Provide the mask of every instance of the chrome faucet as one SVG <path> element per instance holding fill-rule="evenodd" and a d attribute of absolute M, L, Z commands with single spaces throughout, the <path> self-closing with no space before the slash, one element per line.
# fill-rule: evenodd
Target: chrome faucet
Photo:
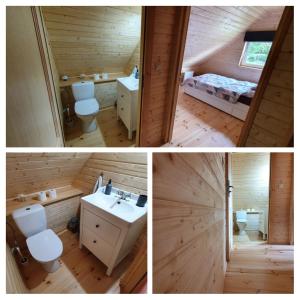
<path fill-rule="evenodd" d="M 123 191 L 119 190 L 118 189 L 117 194 L 120 198 L 120 200 L 121 200 L 129 201 L 130 200 L 126 198 L 130 197 L 129 198 L 131 197 L 131 193 L 127 193 Z"/>

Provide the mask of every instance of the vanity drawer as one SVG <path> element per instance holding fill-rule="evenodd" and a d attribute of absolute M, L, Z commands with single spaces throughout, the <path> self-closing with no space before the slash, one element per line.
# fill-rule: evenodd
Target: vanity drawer
<path fill-rule="evenodd" d="M 113 246 L 115 245 L 119 237 L 120 233 L 120 229 L 114 225 L 100 217 L 92 213 L 88 210 L 84 208 L 83 215 L 83 228 L 87 228 L 93 232 L 104 240 L 109 244 Z"/>
<path fill-rule="evenodd" d="M 88 229 L 83 229 L 82 236 L 82 243 L 97 257 L 101 260 L 104 264 L 109 265 L 111 257 L 113 252 L 113 248 L 105 241 L 95 234 L 95 233 Z"/>
<path fill-rule="evenodd" d="M 128 99 L 118 98 L 118 112 L 119 116 L 123 121 L 128 129 L 129 127 L 130 129 L 130 106 L 130 99 Z"/>
<path fill-rule="evenodd" d="M 118 93 L 118 97 L 121 98 L 126 99 L 124 98 L 129 99 L 130 99 L 130 93 L 122 84 L 118 83 L 117 88 Z"/>

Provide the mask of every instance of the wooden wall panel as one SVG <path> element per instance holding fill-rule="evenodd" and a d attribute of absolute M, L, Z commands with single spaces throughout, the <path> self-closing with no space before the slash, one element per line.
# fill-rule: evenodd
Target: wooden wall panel
<path fill-rule="evenodd" d="M 271 153 L 271 167 L 270 190 L 269 224 L 269 244 L 290 244 L 290 240 L 293 235 L 293 225 L 291 221 L 293 218 L 293 210 L 290 209 L 293 207 L 293 184 L 294 176 L 293 174 L 294 170 L 293 165 L 293 153 Z"/>
<path fill-rule="evenodd" d="M 98 177 L 103 173 L 104 181 L 103 185 L 107 183 L 109 179 L 112 179 L 113 186 L 123 189 L 129 192 L 147 194 L 147 153 L 94 153 L 88 160 L 74 181 L 73 184 L 81 189 L 86 193 L 91 193 Z"/>
<path fill-rule="evenodd" d="M 244 32 L 240 32 L 230 43 L 230 45 L 226 45 L 223 49 L 207 59 L 204 63 L 197 66 L 196 68 L 196 72 L 201 74 L 206 73 L 214 73 L 219 74 L 225 76 L 232 77 L 241 80 L 251 81 L 257 83 L 260 78 L 262 70 L 255 68 L 248 68 L 239 66 L 239 63 L 244 46 Z M 274 31 L 277 29 L 281 16 L 284 7 L 280 7 L 276 8 L 272 7 L 268 10 L 245 30 L 250 31 Z"/>
<path fill-rule="evenodd" d="M 7 199 L 15 197 L 20 193 L 28 194 L 51 188 L 57 188 L 71 184 L 90 155 L 90 153 L 7 153 L 6 166 L 6 187 Z"/>
<path fill-rule="evenodd" d="M 153 153 L 153 287 L 155 293 L 223 293 L 224 274 L 226 270 L 225 251 L 225 156 L 221 153 L 179 153 Z"/>
<path fill-rule="evenodd" d="M 53 7 L 43 7 L 43 11 L 47 29 L 49 33 L 50 42 L 59 74 L 78 75 L 83 73 L 88 74 L 107 72 L 111 73 L 124 72 L 129 61 L 140 39 L 141 23 L 141 7 L 133 6 L 129 7 L 123 6 L 115 7 L 94 6 L 78 7 Z"/>
<path fill-rule="evenodd" d="M 140 42 L 139 42 L 134 51 L 127 64 L 125 71 L 125 73 L 129 75 L 131 74 L 133 69 L 136 64 L 138 67 L 139 68 L 140 64 Z M 139 74 L 140 74 L 140 70 L 139 70 Z"/>
<path fill-rule="evenodd" d="M 177 75 L 176 64 L 178 63 L 176 55 L 179 46 L 178 43 L 181 38 L 182 24 L 183 14 L 186 8 L 175 6 L 165 7 L 158 6 L 154 7 L 145 7 L 145 38 L 143 58 L 143 83 L 140 124 L 140 146 L 150 147 L 151 146 L 160 146 L 166 142 L 165 137 L 168 125 L 169 111 L 172 100 L 172 95 L 175 82 L 178 80 Z"/>
<path fill-rule="evenodd" d="M 99 103 L 100 107 L 103 108 L 114 106 L 116 103 L 118 95 L 117 90 L 117 82 L 115 81 L 113 82 L 103 83 L 95 85 L 95 97 Z"/>
<path fill-rule="evenodd" d="M 290 145 L 293 138 L 294 92 L 294 64 L 293 60 L 294 54 L 294 48 L 293 41 L 294 37 L 293 30 L 293 9 L 289 7 L 286 9 L 278 29 L 269 58 L 262 74 L 262 78 L 258 86 L 257 90 L 238 144 L 240 146 L 257 147 L 255 146 L 266 147 L 284 147 Z"/>
<path fill-rule="evenodd" d="M 78 195 L 77 197 L 71 198 L 45 206 L 47 218 L 48 227 L 50 228 L 57 233 L 62 231 L 66 229 L 68 223 L 71 218 L 78 215 L 79 217 L 80 198 Z"/>
<path fill-rule="evenodd" d="M 41 28 L 37 37 L 36 26 L 38 26 L 38 20 L 33 18 L 32 9 L 28 6 L 26 7 L 7 7 L 6 12 L 6 67 L 6 142 L 8 147 L 55 147 L 63 145 L 63 140 L 61 134 L 61 130 L 56 112 L 56 104 L 54 98 L 54 89 L 52 79 L 48 77 L 49 57 L 44 53 L 45 49 L 41 49 L 44 45 L 44 35 Z"/>
<path fill-rule="evenodd" d="M 6 243 L 6 293 L 11 294 L 22 294 L 27 293 L 29 292 L 22 278 L 15 260 L 8 245 Z"/>
<path fill-rule="evenodd" d="M 244 80 L 251 80 L 257 82 L 261 74 L 261 70 L 246 68 L 242 68 L 238 66 L 244 43 L 243 44 L 244 33 L 248 30 L 276 30 L 284 7 L 266 6 L 256 7 L 226 6 L 192 6 L 183 64 L 183 71 L 188 70 L 192 70 L 201 73 L 211 72 Z"/>
<path fill-rule="evenodd" d="M 234 153 L 231 155 L 232 167 L 232 183 L 234 187 L 232 194 L 233 202 L 233 209 L 235 210 L 253 208 L 257 210 L 265 210 L 268 208 L 269 198 L 269 185 L 270 163 L 270 153 Z"/>

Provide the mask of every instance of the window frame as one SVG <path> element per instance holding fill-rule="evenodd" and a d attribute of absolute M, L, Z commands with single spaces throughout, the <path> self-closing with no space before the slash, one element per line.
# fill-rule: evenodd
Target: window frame
<path fill-rule="evenodd" d="M 263 66 L 261 65 L 250 64 L 246 63 L 246 54 L 250 43 L 255 41 L 245 41 L 244 44 L 243 50 L 240 58 L 239 65 L 240 67 L 249 68 L 257 69 L 262 70 L 264 68 L 265 64 Z M 270 53 L 269 51 L 268 55 L 269 57 L 269 53 Z M 272 42 L 271 43 L 272 45 Z"/>

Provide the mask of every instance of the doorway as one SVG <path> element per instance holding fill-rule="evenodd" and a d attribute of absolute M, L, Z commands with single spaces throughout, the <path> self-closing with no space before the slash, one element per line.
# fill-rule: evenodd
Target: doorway
<path fill-rule="evenodd" d="M 178 89 L 178 96 L 175 100 L 176 106 L 171 126 L 172 130 L 169 136 L 169 141 L 165 146 L 180 147 L 232 147 L 237 146 L 244 125 L 266 62 L 270 51 L 274 35 L 277 29 L 284 7 L 232 7 L 217 7 L 193 6 L 190 11 L 189 22 L 187 27 L 183 58 L 181 69 L 181 78 Z M 261 36 L 267 31 L 270 36 Z M 239 21 L 239 26 L 234 25 L 235 21 Z M 237 90 L 229 88 L 235 85 Z M 243 86 L 243 91 L 239 89 Z"/>
<path fill-rule="evenodd" d="M 233 153 L 229 155 L 230 163 L 230 168 L 228 172 L 230 172 L 228 186 L 230 186 L 230 197 L 228 198 L 230 210 L 228 211 L 229 215 L 229 242 L 232 249 L 236 249 L 243 245 L 247 245 L 253 243 L 265 243 L 268 239 L 269 207 L 270 173 L 270 153 Z"/>
<path fill-rule="evenodd" d="M 142 57 L 143 19 L 143 8 L 139 6 L 63 6 L 26 7 L 8 7 L 6 32 L 7 38 L 7 146 L 12 147 L 28 146 L 35 147 L 47 146 L 84 147 L 126 147 L 138 145 L 139 116 L 141 80 L 139 78 Z M 15 86 L 19 86 L 17 94 Z"/>

